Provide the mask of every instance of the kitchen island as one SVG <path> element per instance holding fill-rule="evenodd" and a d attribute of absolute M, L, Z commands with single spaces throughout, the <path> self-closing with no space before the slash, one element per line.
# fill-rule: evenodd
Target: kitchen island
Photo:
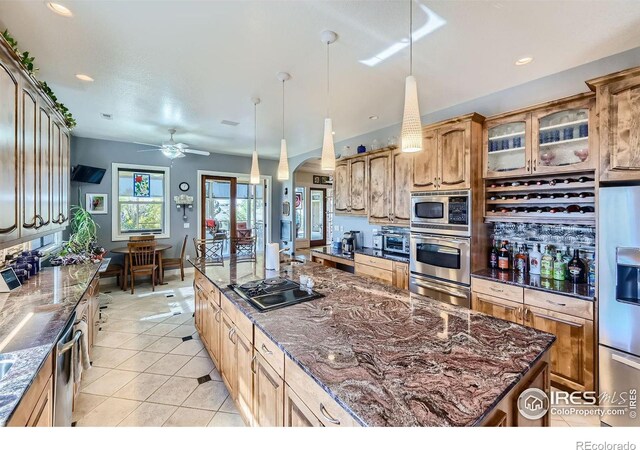
<path fill-rule="evenodd" d="M 195 260 L 196 326 L 245 420 L 250 424 L 286 425 L 449 426 L 548 424 L 547 418 L 536 424 L 517 416 L 515 402 L 521 391 L 534 385 L 548 391 L 548 351 L 555 339 L 553 335 L 462 308 L 444 304 L 359 276 L 311 262 L 284 264 L 278 273 L 265 274 L 262 261 L 252 262 L 225 261 L 223 266 L 211 266 Z M 303 275 L 311 277 L 323 298 L 261 313 L 227 286 L 231 283 L 241 284 L 266 277 L 278 276 L 296 281 Z M 267 395 L 261 373 L 266 373 L 271 394 Z M 316 398 L 308 392 L 316 389 Z M 328 406 L 328 398 L 336 403 Z"/>

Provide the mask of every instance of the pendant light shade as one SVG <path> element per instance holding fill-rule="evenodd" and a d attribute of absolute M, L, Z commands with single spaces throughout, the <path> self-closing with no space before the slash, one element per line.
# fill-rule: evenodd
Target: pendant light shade
<path fill-rule="evenodd" d="M 401 148 L 403 152 L 418 152 L 422 150 L 422 127 L 418 101 L 417 84 L 415 78 L 411 75 L 406 78 L 405 89 L 404 112 L 401 133 Z"/>
<path fill-rule="evenodd" d="M 260 98 L 253 98 L 252 100 L 254 104 L 254 148 L 252 156 L 252 163 L 250 175 L 250 184 L 256 185 L 260 183 L 260 175 L 258 158 L 257 147 L 257 106 L 260 102 Z"/>
<path fill-rule="evenodd" d="M 333 137 L 332 118 L 325 118 L 324 125 L 324 134 L 322 150 L 321 165 L 321 170 L 335 170 L 335 153 Z"/>
<path fill-rule="evenodd" d="M 420 114 L 416 80 L 412 73 L 413 53 L 413 35 L 412 31 L 413 5 L 413 0 L 409 0 L 410 5 L 409 24 L 410 54 L 410 73 L 405 82 L 405 95 L 403 119 L 401 130 L 401 151 L 409 153 L 422 151 L 422 128 Z"/>
<path fill-rule="evenodd" d="M 277 74 L 278 79 L 282 82 L 282 133 L 280 157 L 277 173 L 277 179 L 281 181 L 289 180 L 289 169 L 288 160 L 287 143 L 285 137 L 284 125 L 285 123 L 285 98 L 284 91 L 285 81 L 288 81 L 291 77 L 289 73 L 281 72 Z"/>
<path fill-rule="evenodd" d="M 321 170 L 334 171 L 335 169 L 335 151 L 333 137 L 332 119 L 329 116 L 330 105 L 329 84 L 329 46 L 337 40 L 337 35 L 335 32 L 326 30 L 322 32 L 321 37 L 322 41 L 327 44 L 327 70 L 326 79 L 327 101 L 327 109 L 324 124 L 324 130 L 321 160 Z"/>

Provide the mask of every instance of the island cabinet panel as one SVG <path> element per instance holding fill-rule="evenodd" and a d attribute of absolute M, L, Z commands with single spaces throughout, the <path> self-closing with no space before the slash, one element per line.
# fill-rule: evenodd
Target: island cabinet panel
<path fill-rule="evenodd" d="M 284 427 L 319 427 L 323 426 L 321 422 L 304 403 L 296 393 L 285 383 L 284 400 Z"/>
<path fill-rule="evenodd" d="M 518 323 L 522 323 L 522 315 L 523 307 L 522 303 L 519 303 L 497 297 L 494 297 L 479 293 L 472 293 L 472 309 L 504 320 Z"/>
<path fill-rule="evenodd" d="M 233 322 L 224 311 L 221 315 L 221 331 L 220 354 L 220 366 L 218 367 L 222 379 L 228 388 L 231 398 L 235 400 L 237 397 L 236 387 L 237 383 L 237 351 L 235 342 L 233 339 L 233 334 L 235 330 Z"/>
<path fill-rule="evenodd" d="M 254 379 L 253 413 L 256 426 L 263 426 L 280 427 L 284 425 L 284 380 L 270 365 L 261 354 L 257 353 L 254 360 Z"/>
<path fill-rule="evenodd" d="M 53 427 L 53 356 L 50 354 L 46 359 L 42 367 L 36 376 L 31 385 L 23 396 L 19 404 L 13 413 L 7 424 L 8 426 L 19 427 L 30 427 L 34 426 L 45 427 Z"/>
<path fill-rule="evenodd" d="M 391 204 L 393 191 L 391 173 L 393 160 L 391 151 L 383 151 L 370 156 L 369 161 L 368 175 L 369 181 L 369 222 L 374 223 L 389 223 L 391 220 Z"/>
<path fill-rule="evenodd" d="M 551 381 L 569 390 L 586 391 L 594 389 L 594 325 L 592 321 L 546 309 L 535 307 L 525 307 L 523 324 L 553 334 L 558 338 L 551 350 Z"/>
<path fill-rule="evenodd" d="M 0 130 L 3 130 L 0 134 L 0 195 L 2 199 L 2 214 L 0 214 L 0 243 L 14 240 L 19 238 L 19 176 L 18 155 L 19 91 L 18 82 L 12 71 L 0 60 Z"/>
<path fill-rule="evenodd" d="M 464 122 L 464 123 L 447 126 L 439 130 L 439 154 L 440 172 L 438 182 L 439 189 L 466 189 L 470 188 L 471 177 L 470 170 L 471 123 L 472 122 Z"/>
<path fill-rule="evenodd" d="M 393 167 L 392 176 L 393 196 L 392 215 L 391 219 L 394 224 L 409 224 L 411 213 L 411 196 L 413 172 L 413 155 L 410 153 L 405 153 L 397 149 L 393 154 Z"/>
<path fill-rule="evenodd" d="M 640 181 L 640 67 L 638 67 L 588 81 L 587 84 L 596 91 L 600 130 L 599 134 L 600 146 L 600 181 Z"/>
<path fill-rule="evenodd" d="M 423 150 L 414 154 L 413 165 L 413 190 L 426 191 L 432 191 L 437 190 L 436 180 L 438 171 L 437 163 L 438 155 L 438 131 L 434 129 L 423 130 Z"/>
<path fill-rule="evenodd" d="M 237 377 L 236 395 L 235 399 L 237 407 L 244 420 L 248 425 L 252 425 L 253 421 L 253 414 L 254 378 L 252 365 L 254 358 L 254 353 L 253 342 L 238 330 L 234 335 L 236 343 L 236 355 Z"/>
<path fill-rule="evenodd" d="M 209 299 L 208 304 L 209 310 L 207 315 L 208 321 L 207 332 L 206 339 L 203 340 L 210 356 L 216 367 L 220 367 L 220 356 L 221 324 L 222 309 L 213 300 Z"/>

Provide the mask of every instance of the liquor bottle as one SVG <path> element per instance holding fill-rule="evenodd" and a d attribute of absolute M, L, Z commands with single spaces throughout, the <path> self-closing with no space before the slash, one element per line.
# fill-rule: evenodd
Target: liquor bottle
<path fill-rule="evenodd" d="M 579 199 L 580 198 L 587 198 L 594 197 L 595 195 L 594 193 L 590 192 L 582 192 L 578 194 Z"/>
<path fill-rule="evenodd" d="M 515 253 L 513 244 L 507 242 L 508 246 L 507 248 L 508 250 L 508 268 L 512 270 L 514 269 L 514 259 Z"/>
<path fill-rule="evenodd" d="M 584 214 L 585 213 L 592 213 L 595 211 L 594 207 L 590 206 L 585 206 L 580 209 L 580 213 Z"/>
<path fill-rule="evenodd" d="M 498 266 L 499 270 L 504 271 L 508 271 L 509 269 L 509 253 L 507 247 L 507 241 L 502 241 L 501 247 L 498 254 Z"/>
<path fill-rule="evenodd" d="M 579 205 L 569 205 L 568 207 L 567 205 L 566 212 L 569 213 L 576 213 L 581 212 L 581 208 L 582 209 Z"/>
<path fill-rule="evenodd" d="M 522 252 L 524 257 L 524 273 L 528 273 L 529 271 L 529 253 L 528 249 L 527 244 L 523 244 L 522 248 Z"/>
<path fill-rule="evenodd" d="M 567 266 L 565 262 L 562 257 L 562 252 L 558 249 L 556 252 L 556 256 L 553 262 L 553 279 L 555 280 L 562 281 L 566 279 Z"/>
<path fill-rule="evenodd" d="M 595 282 L 596 276 L 595 278 L 596 266 L 596 256 L 594 251 L 593 258 L 589 263 L 588 268 L 588 275 L 587 279 L 589 286 L 595 287 Z"/>
<path fill-rule="evenodd" d="M 498 252 L 496 248 L 496 243 L 495 238 L 492 243 L 489 255 L 489 267 L 492 269 L 497 269 L 498 267 Z"/>
<path fill-rule="evenodd" d="M 580 284 L 586 282 L 586 266 L 584 262 L 579 258 L 579 249 L 574 249 L 573 257 L 570 261 L 568 265 L 569 280 L 575 284 Z"/>
<path fill-rule="evenodd" d="M 536 244 L 533 250 L 529 254 L 529 270 L 532 275 L 540 275 L 541 267 L 541 261 L 540 244 Z"/>
<path fill-rule="evenodd" d="M 514 270 L 515 270 L 521 273 L 525 273 L 528 269 L 527 264 L 527 257 L 525 253 L 525 245 L 522 245 L 518 251 L 515 256 L 514 263 Z"/>
<path fill-rule="evenodd" d="M 558 206 L 556 207 L 554 207 L 550 208 L 549 212 L 552 213 L 562 213 L 566 211 L 566 208 Z"/>
<path fill-rule="evenodd" d="M 541 259 L 540 268 L 540 276 L 543 278 L 553 278 L 553 258 L 550 252 L 550 248 L 545 246 L 544 253 Z"/>
<path fill-rule="evenodd" d="M 595 179 L 591 178 L 584 176 L 583 176 L 578 178 L 577 182 L 582 183 L 590 182 L 595 181 L 593 180 Z"/>
<path fill-rule="evenodd" d="M 569 271 L 568 267 L 569 263 L 572 259 L 572 255 L 571 250 L 569 246 L 565 246 L 563 250 L 563 255 L 562 257 L 565 264 L 567 268 L 566 271 L 565 275 L 565 279 L 569 279 Z"/>

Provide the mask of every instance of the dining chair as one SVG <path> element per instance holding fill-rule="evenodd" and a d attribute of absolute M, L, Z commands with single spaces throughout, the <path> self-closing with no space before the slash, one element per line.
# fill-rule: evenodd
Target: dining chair
<path fill-rule="evenodd" d="M 155 235 L 138 235 L 134 236 L 130 236 L 129 239 L 130 242 L 140 242 L 151 241 L 155 241 Z"/>
<path fill-rule="evenodd" d="M 208 265 L 212 265 L 216 264 L 220 265 L 224 265 L 224 258 L 223 254 L 225 238 L 221 236 L 217 236 L 217 237 L 206 239 L 193 238 L 196 254 L 196 258 Z"/>
<path fill-rule="evenodd" d="M 135 284 L 135 277 L 138 275 L 150 275 L 152 279 L 152 290 L 155 291 L 156 277 L 156 273 L 158 266 L 156 263 L 156 245 L 155 241 L 144 241 L 140 242 L 129 242 L 128 245 L 129 269 L 131 280 L 131 294 L 134 294 Z"/>
<path fill-rule="evenodd" d="M 256 236 L 239 236 L 231 239 L 231 251 L 233 255 L 234 253 L 237 261 L 256 261 Z"/>
<path fill-rule="evenodd" d="M 184 281 L 184 262 L 188 235 L 185 235 L 182 246 L 179 258 L 163 258 L 162 263 L 162 272 L 164 278 L 164 271 L 168 268 L 180 268 L 181 280 Z"/>

